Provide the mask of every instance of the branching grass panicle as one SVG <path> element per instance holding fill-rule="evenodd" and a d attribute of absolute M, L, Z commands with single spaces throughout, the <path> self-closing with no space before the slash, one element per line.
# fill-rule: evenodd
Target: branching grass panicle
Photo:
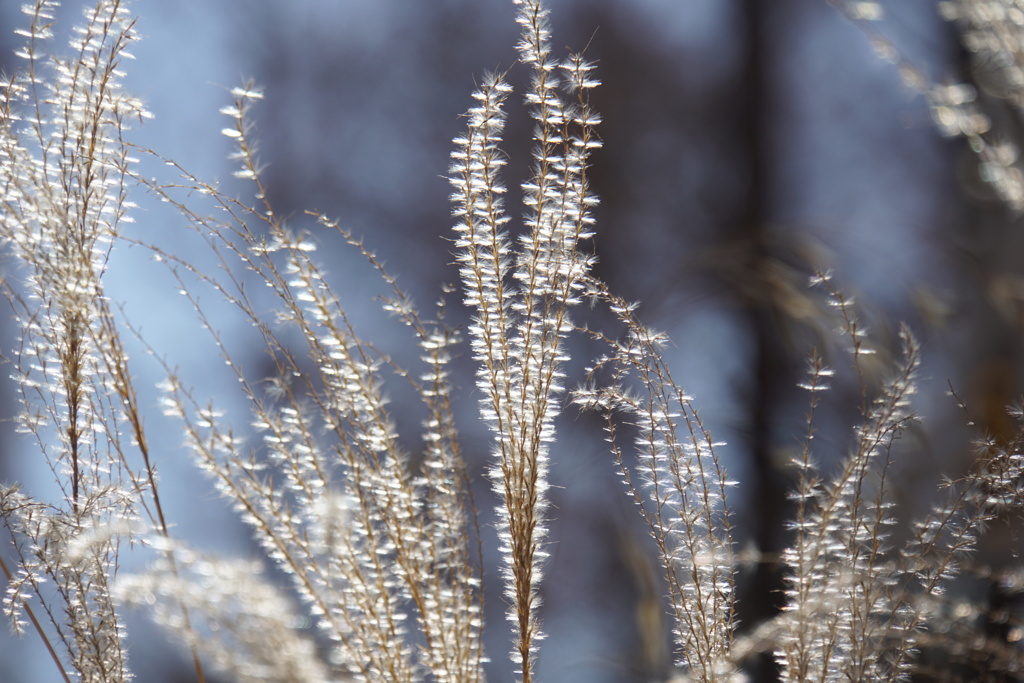
<path fill-rule="evenodd" d="M 446 291 L 428 314 L 363 242 L 332 218 L 316 212 L 285 219 L 271 203 L 251 121 L 262 92 L 251 82 L 232 90 L 225 133 L 234 142 L 235 175 L 249 187 L 250 198 L 233 197 L 156 151 L 131 145 L 131 126 L 149 114 L 121 86 L 137 32 L 126 2 L 95 0 L 64 51 L 52 44 L 56 1 L 26 4 L 21 69 L 3 82 L 0 103 L 0 234 L 6 259 L 2 286 L 19 338 L 4 359 L 21 403 L 17 426 L 25 456 L 44 460 L 57 486 L 55 499 L 40 498 L 16 484 L 0 485 L 0 515 L 5 531 L 3 610 L 17 635 L 44 640 L 60 680 L 115 683 L 133 680 L 123 614 L 142 609 L 188 647 L 197 681 L 208 665 L 229 680 L 310 683 L 329 681 L 481 683 L 485 680 L 482 541 L 467 455 L 456 421 L 456 355 L 471 355 L 499 528 L 502 577 L 517 681 L 535 681 L 544 633 L 540 597 L 552 525 L 550 462 L 559 453 L 558 418 L 566 404 L 601 415 L 611 456 L 659 555 L 672 648 L 672 680 L 744 681 L 756 656 L 771 656 L 786 681 L 916 680 L 943 667 L 957 680 L 1008 680 L 1022 671 L 1019 614 L 997 615 L 1016 628 L 1003 636 L 984 629 L 985 607 L 958 596 L 956 581 L 989 571 L 972 557 L 986 526 L 1021 514 L 1024 427 L 1011 440 L 982 442 L 971 469 L 935 492 L 933 509 L 916 521 L 895 503 L 894 465 L 909 454 L 900 439 L 917 421 L 914 402 L 923 350 L 907 326 L 900 333 L 883 382 L 865 369 L 874 344 L 852 303 L 825 273 L 812 282 L 831 304 L 820 320 L 838 331 L 807 360 L 808 416 L 791 463 L 793 514 L 780 558 L 745 550 L 729 504 L 743 487 L 726 475 L 727 452 L 669 369 L 666 339 L 594 273 L 595 198 L 589 177 L 600 118 L 589 103 L 597 69 L 581 55 L 555 57 L 548 6 L 539 0 L 513 0 L 520 32 L 516 67 L 530 74 L 523 98 L 533 127 L 528 151 L 504 148 L 511 80 L 505 71 L 483 77 L 451 154 L 449 176 L 460 296 L 471 317 L 464 331 L 451 324 Z M 169 274 L 231 373 L 249 416 L 243 421 L 190 386 L 189 369 L 145 345 L 106 287 L 106 271 L 118 243 L 141 247 Z M 163 411 L 184 436 L 186 449 L 248 526 L 263 555 L 251 560 L 210 556 L 176 535 L 163 505 L 156 463 L 179 446 L 148 439 L 144 407 L 127 350 L 142 345 L 161 364 Z M 327 236 L 339 237 L 374 269 L 386 289 L 382 305 L 415 340 L 420 358 L 407 366 L 360 332 L 350 315 L 351 295 L 332 280 L 317 249 Z M 196 257 L 154 244 L 130 223 L 137 191 L 170 205 L 211 254 L 214 269 L 199 267 Z M 763 623 L 740 624 L 736 613 L 741 568 L 750 561 L 779 563 L 785 570 L 784 608 Z M 849 367 L 861 403 L 846 446 L 814 439 L 831 383 Z M 212 292 L 242 315 L 270 363 L 256 375 L 218 325 L 207 296 Z M 412 389 L 425 415 L 419 435 L 403 435 L 388 395 L 397 382 Z M 974 41 L 994 33 L 980 6 L 1016 3 L 943 2 Z M 984 161 L 997 150 L 931 90 L 930 103 L 940 124 L 985 143 L 974 147 Z M 506 202 L 506 160 L 528 154 L 521 223 Z M 568 375 L 576 336 L 603 347 L 580 377 Z M 170 180 L 142 176 L 139 158 L 161 161 L 176 175 Z M 870 3 L 832 3 L 863 21 Z M 1014 186 L 1006 174 L 993 180 L 1011 206 Z M 146 557 L 147 569 L 123 570 L 128 555 Z M 605 315 L 605 323 L 576 305 L 586 298 Z M 1000 581 L 1020 590 L 1022 574 L 1007 571 Z"/>

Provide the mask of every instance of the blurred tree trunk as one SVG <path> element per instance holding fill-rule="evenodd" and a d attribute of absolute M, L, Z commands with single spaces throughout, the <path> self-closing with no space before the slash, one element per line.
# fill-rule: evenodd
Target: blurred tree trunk
<path fill-rule="evenodd" d="M 748 318 L 749 329 L 754 341 L 753 362 L 748 382 L 746 413 L 751 477 L 744 496 L 748 501 L 746 528 L 762 559 L 745 572 L 739 584 L 738 615 L 741 630 L 753 628 L 776 615 L 783 604 L 783 579 L 777 558 L 785 546 L 784 521 L 787 516 L 787 483 L 776 466 L 774 426 L 783 393 L 796 382 L 791 355 L 784 345 L 780 325 L 786 324 L 772 297 L 763 295 L 773 290 L 768 279 L 772 273 L 770 197 L 770 156 L 768 131 L 772 129 L 770 90 L 772 59 L 766 33 L 770 4 L 759 0 L 739 0 L 738 7 L 744 53 L 735 85 L 737 119 L 735 123 L 746 183 L 745 191 L 739 201 L 731 236 L 741 255 L 739 281 L 732 284 Z M 748 672 L 756 682 L 777 680 L 778 668 L 769 652 L 752 661 Z"/>

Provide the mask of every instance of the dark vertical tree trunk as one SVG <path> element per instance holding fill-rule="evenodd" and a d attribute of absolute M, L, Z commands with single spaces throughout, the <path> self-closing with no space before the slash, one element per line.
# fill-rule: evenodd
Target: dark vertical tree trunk
<path fill-rule="evenodd" d="M 747 183 L 736 218 L 734 238 L 742 256 L 742 265 L 737 276 L 747 281 L 735 283 L 747 312 L 749 329 L 755 341 L 753 365 L 749 376 L 747 414 L 752 476 L 742 495 L 748 502 L 746 526 L 761 556 L 761 561 L 744 573 L 739 590 L 737 609 L 741 630 L 751 629 L 776 615 L 783 604 L 783 579 L 777 559 L 784 546 L 784 521 L 787 507 L 787 485 L 774 463 L 775 436 L 773 428 L 785 389 L 796 381 L 791 372 L 793 364 L 782 342 L 779 326 L 784 321 L 770 296 L 755 296 L 771 291 L 768 280 L 771 236 L 769 165 L 770 157 L 768 134 L 772 127 L 769 87 L 772 60 L 767 39 L 767 16 L 772 4 L 759 0 L 739 0 L 742 40 L 745 51 L 736 82 L 737 121 L 736 131 Z M 778 679 L 778 667 L 769 652 L 751 662 L 749 673 L 754 681 L 772 681 Z"/>

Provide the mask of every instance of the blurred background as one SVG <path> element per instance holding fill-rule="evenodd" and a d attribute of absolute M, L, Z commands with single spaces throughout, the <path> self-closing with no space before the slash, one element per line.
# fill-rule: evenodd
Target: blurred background
<path fill-rule="evenodd" d="M 972 435 L 946 389 L 953 385 L 981 427 L 1003 439 L 1014 429 L 1002 409 L 1022 391 L 1020 219 L 985 182 L 965 140 L 941 137 L 919 80 L 980 84 L 980 94 L 1006 139 L 1019 139 L 1019 119 L 1001 102 L 996 69 L 965 50 L 957 24 L 941 19 L 936 2 L 848 3 L 852 13 L 877 20 L 859 23 L 825 0 L 552 0 L 554 45 L 587 51 L 603 84 L 594 95 L 604 147 L 595 155 L 592 180 L 597 195 L 599 272 L 619 295 L 642 302 L 640 317 L 670 334 L 673 374 L 694 396 L 736 486 L 732 499 L 738 545 L 764 560 L 745 569 L 740 585 L 740 623 L 750 627 L 774 613 L 781 584 L 772 556 L 782 548 L 792 474 L 785 466 L 802 433 L 808 398 L 797 388 L 812 346 L 841 365 L 821 294 L 806 287 L 815 270 L 833 270 L 835 285 L 855 299 L 883 360 L 894 352 L 897 325 L 905 320 L 924 344 L 919 428 L 905 438 L 907 455 L 896 465 L 894 494 L 909 512 L 926 505 L 942 470 L 954 474 L 970 464 Z M 517 30 L 510 0 L 290 0 L 177 0 L 172 3 L 136 3 L 141 39 L 127 68 L 129 85 L 156 117 L 134 132 L 135 140 L 247 199 L 252 189 L 231 177 L 230 141 L 220 135 L 230 88 L 252 77 L 266 92 L 255 120 L 271 201 L 297 228 L 316 230 L 303 211 L 321 211 L 364 239 L 424 309 L 431 307 L 444 283 L 454 282 L 447 175 L 450 147 L 482 73 L 514 65 Z M 623 491 L 595 418 L 566 409 L 553 462 L 551 557 L 543 591 L 545 632 L 537 676 L 546 681 L 618 683 L 661 680 L 670 672 L 668 623 L 657 618 L 661 585 L 648 538 Z M 219 358 L 171 281 L 141 250 L 119 249 L 111 269 L 110 294 L 197 391 L 230 405 L 234 397 Z M 164 446 L 159 465 L 170 514 L 183 537 L 211 552 L 257 556 L 244 528 L 188 461 L 177 433 L 160 419 L 152 389 L 150 430 Z M 488 442 L 476 416 L 472 371 L 463 357 L 465 401 L 459 410 L 483 520 L 490 681 L 512 681 L 489 487 L 483 479 Z M 370 298 L 381 288 L 357 255 L 324 237 L 320 253 L 341 285 L 362 334 L 398 354 L 412 349 Z M 141 618 L 130 621 L 139 682 L 190 681 L 183 652 Z M 855 423 L 859 388 L 839 380 L 819 420 L 819 457 L 825 462 L 843 455 Z M 34 639 L 0 638 L 0 680 L 18 683 L 57 680 Z M 44 496 L 49 473 L 7 431 L 0 459 L 0 475 Z M 189 250 L 178 216 L 142 197 L 133 228 L 142 238 Z M 526 168 L 530 125 L 518 105 L 511 106 L 508 185 L 514 189 Z M 20 2 L 0 0 L 0 66 L 13 69 Z M 266 359 L 222 311 L 229 346 L 256 368 Z M 161 373 L 139 359 L 139 388 L 154 388 Z M 399 391 L 394 411 L 400 427 L 416 430 L 418 416 L 404 413 Z M 67 2 L 59 25 L 78 21 L 81 3 Z M 754 679 L 771 680 L 771 664 L 753 663 Z M 524 71 L 510 74 L 522 93 Z M 5 414 L 16 411 L 9 389 Z"/>

